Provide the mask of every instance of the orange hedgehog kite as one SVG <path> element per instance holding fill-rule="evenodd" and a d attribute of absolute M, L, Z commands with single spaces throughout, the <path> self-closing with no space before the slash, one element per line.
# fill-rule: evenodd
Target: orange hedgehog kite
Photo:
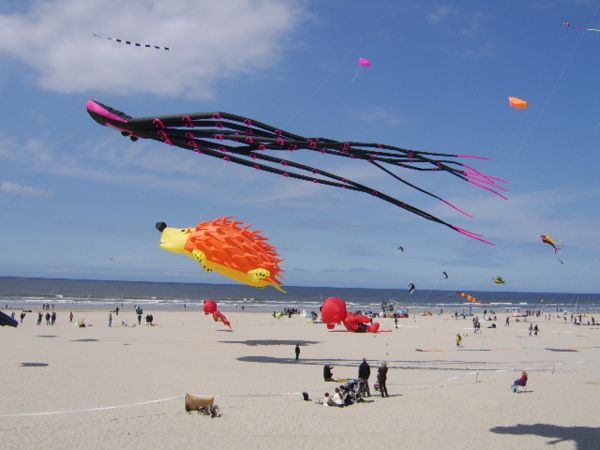
<path fill-rule="evenodd" d="M 280 260 L 277 251 L 258 230 L 249 230 L 250 225 L 241 228 L 243 222 L 233 221 L 228 217 L 222 217 L 214 220 L 200 223 L 194 228 L 170 228 L 163 222 L 156 223 L 155 227 L 161 232 L 160 247 L 171 252 L 183 254 L 194 259 L 207 271 L 215 271 L 236 281 L 259 288 L 264 288 L 270 285 L 281 292 L 285 293 L 278 278 L 283 270 L 279 266 Z"/>

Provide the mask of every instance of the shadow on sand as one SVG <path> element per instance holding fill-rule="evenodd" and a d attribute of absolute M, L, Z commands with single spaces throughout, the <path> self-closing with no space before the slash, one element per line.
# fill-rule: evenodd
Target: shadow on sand
<path fill-rule="evenodd" d="M 21 367 L 46 367 L 50 364 L 47 363 L 39 362 L 22 362 L 21 365 Z"/>
<path fill-rule="evenodd" d="M 577 450 L 594 450 L 600 448 L 600 428 L 575 426 L 573 427 L 566 427 L 547 424 L 535 424 L 529 425 L 520 424 L 512 426 L 500 426 L 489 429 L 494 433 L 518 435 L 535 435 L 552 439 L 546 444 L 553 445 L 566 441 L 574 441 Z"/>
<path fill-rule="evenodd" d="M 274 346 L 278 345 L 289 346 L 293 346 L 297 345 L 302 346 L 306 346 L 320 343 L 320 341 L 294 340 L 277 340 L 266 339 L 262 340 L 252 340 L 230 341 L 219 341 L 220 343 L 243 344 L 250 346 Z"/>
<path fill-rule="evenodd" d="M 481 372 L 496 372 L 496 367 L 485 367 L 484 362 L 477 366 L 471 366 L 475 363 L 460 361 L 445 361 L 441 360 L 425 361 L 393 360 L 389 359 L 385 359 L 389 369 L 441 371 L 462 372 L 473 372 L 477 370 Z M 276 364 L 300 364 L 321 366 L 327 364 L 342 367 L 357 367 L 363 359 L 319 358 L 305 358 L 301 356 L 297 362 L 294 358 L 276 357 L 260 355 L 252 355 L 250 356 L 242 356 L 236 359 L 242 362 Z M 277 342 L 287 342 L 281 345 L 287 345 L 299 343 L 301 346 L 303 341 L 274 341 Z M 371 367 L 377 367 L 381 360 L 369 360 Z M 261 344 L 264 345 L 278 345 L 280 344 Z M 220 341 L 223 342 L 234 342 L 232 341 Z"/>

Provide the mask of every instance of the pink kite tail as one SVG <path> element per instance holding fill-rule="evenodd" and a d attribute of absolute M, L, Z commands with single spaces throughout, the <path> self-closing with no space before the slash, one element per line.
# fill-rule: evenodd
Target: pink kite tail
<path fill-rule="evenodd" d="M 485 184 L 506 192 L 508 191 L 508 189 L 502 186 L 501 186 L 494 181 L 484 177 L 484 178 L 476 174 L 472 174 L 467 172 L 462 173 L 467 176 L 469 180 L 473 180 L 480 183 Z"/>
<path fill-rule="evenodd" d="M 473 167 L 466 164 L 462 164 L 462 166 L 468 169 L 472 172 L 479 175 L 491 180 L 494 180 L 499 181 L 503 183 L 507 183 L 507 181 L 501 178 L 494 176 L 486 174 Z M 469 172 L 465 171 L 466 172 L 465 174 Z"/>
<path fill-rule="evenodd" d="M 495 194 L 501 198 L 505 200 L 508 200 L 508 198 L 502 194 L 488 187 L 478 183 L 474 181 L 469 179 L 468 182 L 482 189 L 486 190 Z"/>
<path fill-rule="evenodd" d="M 470 218 L 474 218 L 474 216 L 462 210 L 448 201 L 443 199 L 441 199 L 442 202 L 450 207 L 454 209 L 460 213 Z"/>
<path fill-rule="evenodd" d="M 468 158 L 482 160 L 488 160 L 491 158 L 476 155 L 462 154 L 458 154 L 460 155 L 456 155 L 456 157 L 461 158 Z"/>
<path fill-rule="evenodd" d="M 487 244 L 493 246 L 495 246 L 495 244 L 491 242 L 484 239 L 483 240 L 483 235 L 475 233 L 460 227 L 456 226 L 452 226 L 455 230 L 464 235 L 471 238 Z"/>

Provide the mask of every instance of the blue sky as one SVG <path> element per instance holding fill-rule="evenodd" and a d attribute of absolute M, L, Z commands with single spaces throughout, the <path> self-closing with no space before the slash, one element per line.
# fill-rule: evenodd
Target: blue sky
<path fill-rule="evenodd" d="M 223 283 L 228 279 L 202 271 L 189 259 L 159 250 L 155 221 L 183 227 L 229 214 L 263 231 L 284 257 L 284 285 L 404 288 L 413 281 L 417 288 L 577 292 L 600 292 L 600 88 L 600 33 L 563 29 L 563 19 L 577 26 L 600 27 L 600 3 L 580 0 L 480 1 L 201 0 L 120 2 L 111 0 L 0 1 L 0 233 L 0 275 Z M 322 155 L 296 154 L 294 158 L 372 186 L 460 226 L 483 234 L 497 246 L 484 245 L 370 196 L 266 174 L 153 142 L 132 142 L 92 121 L 84 109 L 89 97 L 136 116 L 206 111 L 225 111 L 249 116 L 303 135 L 376 142 L 429 151 L 478 154 L 492 158 L 475 164 L 478 169 L 508 180 L 508 201 L 442 173 L 402 173 L 407 179 L 452 201 L 475 216 L 472 220 L 356 161 L 338 160 Z M 135 48 L 93 37 L 92 33 L 173 47 L 170 52 Z M 562 240 L 562 266 L 538 237 L 544 232 Z M 526 98 L 531 107 L 523 112 L 508 107 L 507 96 Z M 356 69 L 359 56 L 371 59 L 373 67 Z M 508 284 L 497 288 L 490 279 L 501 275 Z"/>

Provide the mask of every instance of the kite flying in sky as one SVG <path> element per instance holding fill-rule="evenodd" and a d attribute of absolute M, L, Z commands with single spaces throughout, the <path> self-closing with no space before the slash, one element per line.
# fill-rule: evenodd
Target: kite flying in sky
<path fill-rule="evenodd" d="M 460 158 L 487 159 L 482 157 L 462 154 L 438 153 L 405 149 L 384 144 L 336 141 L 328 138 L 306 138 L 248 118 L 228 113 L 216 112 L 134 118 L 91 99 L 87 104 L 87 109 L 92 118 L 100 124 L 114 129 L 134 141 L 140 138 L 154 140 L 259 170 L 288 177 L 334 187 L 367 193 L 428 220 L 444 225 L 468 237 L 493 245 L 478 234 L 452 224 L 389 195 L 341 176 L 313 167 L 283 158 L 278 154 L 300 150 L 310 151 L 332 156 L 360 160 L 377 168 L 400 182 L 440 201 L 468 217 L 472 217 L 448 201 L 405 180 L 392 171 L 389 166 L 422 172 L 445 172 L 506 199 L 500 191 L 507 191 L 500 183 L 506 183 L 502 179 L 483 173 L 467 164 L 456 160 Z"/>
<path fill-rule="evenodd" d="M 409 286 L 409 294 L 413 294 L 416 290 L 416 287 L 414 283 L 409 283 L 408 288 Z"/>
<path fill-rule="evenodd" d="M 372 62 L 368 59 L 363 57 L 359 57 L 361 58 L 358 58 L 358 65 L 364 67 L 370 67 L 372 66 Z"/>
<path fill-rule="evenodd" d="M 97 38 L 102 38 L 120 43 L 137 47 L 151 48 L 159 50 L 164 50 L 168 51 L 171 50 L 169 47 L 150 44 L 143 44 L 136 42 L 119 38 L 109 37 L 103 36 L 93 33 L 93 36 Z"/>
<path fill-rule="evenodd" d="M 500 276 L 494 276 L 492 279 L 493 282 L 498 285 L 503 285 L 505 284 L 505 280 Z"/>
<path fill-rule="evenodd" d="M 572 27 L 571 23 L 570 22 L 565 20 L 562 24 L 564 28 L 570 28 L 577 31 L 585 31 L 596 32 L 600 32 L 600 29 L 591 28 L 577 27 Z"/>
<path fill-rule="evenodd" d="M 528 101 L 515 97 L 510 97 L 508 98 L 510 106 L 516 109 L 527 109 L 528 107 Z"/>
<path fill-rule="evenodd" d="M 555 256 L 558 261 L 562 264 L 564 264 L 564 263 L 559 257 L 558 259 L 557 253 L 560 249 L 559 245 L 561 241 L 557 240 L 554 239 L 551 235 L 547 234 L 543 234 L 539 237 L 541 237 L 542 242 L 547 244 L 551 246 L 554 250 Z"/>
<path fill-rule="evenodd" d="M 443 271 L 442 274 L 443 274 L 445 279 L 448 279 L 448 275 L 446 271 Z"/>
<path fill-rule="evenodd" d="M 222 217 L 211 221 L 199 223 L 196 227 L 186 228 L 170 228 L 163 222 L 156 223 L 155 228 L 161 232 L 160 247 L 171 252 L 183 254 L 195 260 L 207 271 L 214 271 L 242 283 L 259 288 L 264 288 L 270 285 L 279 291 L 285 293 L 278 278 L 282 271 L 279 265 L 281 261 L 276 250 L 258 230 L 249 230 L 250 226 L 240 227 L 244 222 L 233 221 L 228 217 Z"/>
<path fill-rule="evenodd" d="M 476 304 L 481 304 L 482 302 L 475 297 L 467 293 L 458 291 L 457 290 L 456 294 L 466 299 L 468 302 Z"/>
<path fill-rule="evenodd" d="M 231 329 L 231 322 L 227 319 L 225 315 L 220 312 L 217 305 L 215 301 L 210 299 L 208 299 L 203 301 L 203 311 L 205 315 L 212 314 L 213 316 L 213 320 L 217 322 L 222 322 L 223 324 Z"/>

